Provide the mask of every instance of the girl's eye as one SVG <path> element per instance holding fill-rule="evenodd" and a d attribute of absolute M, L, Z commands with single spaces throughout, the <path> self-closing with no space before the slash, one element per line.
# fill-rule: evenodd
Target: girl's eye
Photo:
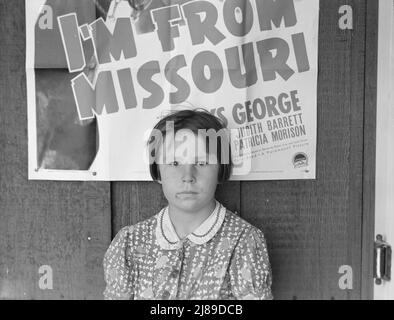
<path fill-rule="evenodd" d="M 176 161 L 171 162 L 169 165 L 172 166 L 177 166 L 180 164 Z"/>

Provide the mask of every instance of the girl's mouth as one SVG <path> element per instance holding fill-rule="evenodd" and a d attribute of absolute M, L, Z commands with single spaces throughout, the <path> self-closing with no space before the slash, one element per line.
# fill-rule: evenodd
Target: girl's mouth
<path fill-rule="evenodd" d="M 197 192 L 189 191 L 184 191 L 177 194 L 180 195 L 190 195 L 197 194 Z"/>

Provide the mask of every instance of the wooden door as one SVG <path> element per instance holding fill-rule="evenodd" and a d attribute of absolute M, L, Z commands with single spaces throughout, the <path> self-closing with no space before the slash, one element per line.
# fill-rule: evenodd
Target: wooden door
<path fill-rule="evenodd" d="M 231 210 L 237 211 L 242 217 L 263 230 L 267 240 L 273 272 L 273 292 L 276 299 L 351 299 L 372 298 L 372 270 L 375 124 L 377 15 L 377 0 L 320 0 L 317 155 L 317 180 L 229 182 L 219 187 L 216 197 Z M 101 261 L 105 251 L 114 235 L 122 226 L 137 222 L 154 214 L 166 203 L 158 184 L 151 182 L 56 182 L 27 180 L 27 112 L 26 108 L 24 0 L 0 0 L 0 298 L 39 299 L 101 299 L 104 283 Z M 338 27 L 339 9 L 343 4 L 353 7 L 353 30 L 342 30 Z M 42 290 L 39 286 L 40 267 L 47 265 L 53 269 L 53 289 Z M 352 287 L 344 290 L 340 288 L 341 266 L 350 266 L 352 271 Z"/>

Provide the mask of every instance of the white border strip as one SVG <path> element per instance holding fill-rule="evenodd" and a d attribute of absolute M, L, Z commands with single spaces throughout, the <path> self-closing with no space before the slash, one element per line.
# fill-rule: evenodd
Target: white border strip
<path fill-rule="evenodd" d="M 379 0 L 379 24 L 378 65 L 377 104 L 376 143 L 376 159 L 375 214 L 375 236 L 379 234 L 383 235 L 383 239 L 394 246 L 394 136 L 394 104 L 393 100 L 394 80 L 394 7 L 394 0 Z M 392 280 L 391 282 L 386 282 L 381 285 L 374 285 L 374 299 L 394 299 L 394 284 Z"/>

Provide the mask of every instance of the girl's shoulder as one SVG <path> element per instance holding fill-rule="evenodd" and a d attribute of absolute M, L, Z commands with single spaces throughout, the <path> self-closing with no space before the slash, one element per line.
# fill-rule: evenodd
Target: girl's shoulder
<path fill-rule="evenodd" d="M 259 237 L 264 238 L 263 232 L 258 228 L 242 218 L 237 214 L 227 209 L 226 214 L 223 226 L 224 226 L 223 231 L 230 234 L 235 234 L 239 237 L 255 236 Z"/>
<path fill-rule="evenodd" d="M 131 239 L 132 238 L 140 238 L 138 237 L 142 235 L 146 236 L 149 235 L 152 230 L 154 230 L 156 224 L 157 218 L 158 213 L 144 220 L 138 222 L 134 224 L 125 226 L 120 229 L 116 236 L 116 237 L 127 238 Z"/>
<path fill-rule="evenodd" d="M 268 263 L 267 243 L 263 232 L 258 228 L 231 211 L 226 212 L 226 217 L 224 227 L 222 231 L 222 236 L 224 236 L 228 239 L 234 244 L 233 249 L 238 255 L 243 256 L 247 255 L 251 256 L 258 255 L 262 257 L 262 259 Z"/>

